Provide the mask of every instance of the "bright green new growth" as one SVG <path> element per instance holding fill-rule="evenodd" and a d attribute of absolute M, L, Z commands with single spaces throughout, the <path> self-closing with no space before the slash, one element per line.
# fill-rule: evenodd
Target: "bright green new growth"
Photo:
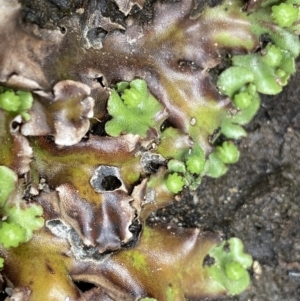
<path fill-rule="evenodd" d="M 218 283 L 218 286 L 224 287 L 228 292 L 229 294 L 233 295 L 238 294 L 242 292 L 247 288 L 250 283 L 250 277 L 247 269 L 251 267 L 253 261 L 251 256 L 243 252 L 243 244 L 241 240 L 237 238 L 230 238 L 227 242 L 223 242 L 220 246 L 215 247 L 209 252 L 209 256 L 214 259 L 214 264 L 206 268 L 210 276 L 214 281 Z"/>
<path fill-rule="evenodd" d="M 21 115 L 27 122 L 30 118 L 30 116 L 27 112 L 27 110 L 31 108 L 33 102 L 33 98 L 31 93 L 26 91 L 16 91 L 2 87 L 0 87 L 0 108 L 8 112 L 16 114 L 21 114 Z"/>
<path fill-rule="evenodd" d="M 183 177 L 179 175 L 179 174 L 175 172 L 176 173 L 169 174 L 166 180 L 166 185 L 169 190 L 170 191 L 175 194 L 180 193 L 178 192 L 182 191 L 183 187 L 185 183 Z"/>
<path fill-rule="evenodd" d="M 2 217 L 2 221 L 0 221 L 0 244 L 2 244 L 4 248 L 17 247 L 20 243 L 28 241 L 33 235 L 33 231 L 43 227 L 44 221 L 41 216 L 43 212 L 42 207 L 36 204 L 28 204 L 22 199 L 18 192 L 19 187 L 17 187 L 18 176 L 14 171 L 4 166 L 0 166 L 0 181 L 1 185 L 0 192 L 0 214 Z M 3 259 L 0 258 L 0 268 L 3 263 Z"/>
<path fill-rule="evenodd" d="M 236 163 L 238 161 L 239 157 L 239 151 L 232 141 L 226 141 L 224 142 L 223 142 L 222 146 L 217 146 L 215 151 L 217 155 L 223 163 L 228 164 Z"/>
<path fill-rule="evenodd" d="M 169 161 L 167 165 L 168 167 L 168 171 L 171 172 L 176 172 L 184 174 L 186 173 L 186 169 L 185 164 L 181 161 L 174 159 L 173 159 Z"/>
<path fill-rule="evenodd" d="M 194 174 L 199 174 L 203 171 L 205 163 L 205 160 L 204 160 L 200 157 L 194 155 L 187 158 L 186 163 L 188 171 Z"/>
<path fill-rule="evenodd" d="M 232 59 L 234 65 L 248 69 L 248 72 L 252 72 L 254 77 L 253 82 L 256 87 L 257 91 L 264 94 L 273 95 L 280 93 L 282 90 L 282 86 L 279 81 L 275 73 L 276 69 L 267 63 L 265 63 L 261 56 L 255 54 L 250 55 L 246 55 L 234 56 Z"/>
<path fill-rule="evenodd" d="M 280 5 L 276 5 L 272 6 L 272 17 L 277 24 L 281 27 L 291 27 L 296 20 L 298 19 L 299 9 L 300 8 L 296 7 L 291 3 L 281 3 Z"/>
<path fill-rule="evenodd" d="M 251 104 L 253 96 L 251 95 L 247 92 L 240 92 L 236 94 L 235 94 L 233 102 L 237 108 L 241 109 L 245 109 L 249 107 Z"/>
<path fill-rule="evenodd" d="M 282 89 L 287 83 L 290 76 L 295 73 L 295 58 L 298 54 L 298 49 L 300 45 L 298 37 L 296 42 L 295 36 L 290 32 L 282 29 L 278 26 L 276 33 L 266 31 L 273 40 L 273 43 L 268 43 L 265 48 L 261 50 L 261 53 L 257 53 L 244 55 L 236 55 L 231 58 L 232 66 L 227 69 L 220 74 L 217 83 L 220 92 L 232 99 L 232 104 L 238 109 L 237 113 L 228 112 L 227 116 L 222 121 L 220 133 L 230 139 L 238 139 L 247 135 L 242 126 L 250 122 L 257 112 L 260 106 L 260 98 L 258 92 L 263 94 L 274 95 L 280 93 Z M 214 155 L 211 159 L 214 162 L 208 174 L 213 173 L 215 177 L 218 174 L 223 175 L 224 167 L 219 167 Z M 296 8 L 290 3 L 284 3 L 284 6 L 280 5 L 271 7 L 283 18 L 282 11 L 283 7 Z M 254 30 L 260 31 L 261 29 L 257 28 Z"/>
<path fill-rule="evenodd" d="M 5 212 L 6 212 L 8 216 L 7 220 L 11 223 L 15 223 L 21 226 L 25 231 L 25 241 L 29 240 L 32 236 L 33 235 L 33 231 L 37 230 L 43 226 L 44 222 L 43 218 L 41 216 L 43 213 L 42 207 L 36 204 L 29 204 L 25 207 L 16 205 L 11 207 L 12 208 L 5 208 Z"/>
<path fill-rule="evenodd" d="M 232 116 L 230 112 L 223 120 L 221 126 L 221 133 L 231 139 L 238 139 L 247 135 L 246 131 L 244 130 L 242 126 L 248 123 L 255 115 L 260 105 L 259 97 L 256 91 L 256 86 L 253 84 L 254 80 L 254 73 L 246 66 L 233 66 L 230 67 L 220 74 L 217 84 L 221 92 L 231 98 L 233 103 L 240 111 L 236 114 Z M 244 56 L 248 58 L 248 55 Z"/>
<path fill-rule="evenodd" d="M 260 106 L 260 100 L 259 96 L 256 92 L 253 93 L 250 105 L 247 107 L 242 109 L 240 108 L 238 113 L 232 116 L 230 112 L 223 120 L 221 126 L 221 133 L 230 139 L 238 139 L 242 137 L 246 137 L 247 133 L 242 126 L 250 122 L 257 112 Z M 249 91 L 253 85 L 249 84 L 246 90 L 251 95 Z"/>
<path fill-rule="evenodd" d="M 217 146 L 215 150 L 211 155 L 210 153 L 209 159 L 206 163 L 206 175 L 211 176 L 209 177 L 217 178 L 223 175 L 227 172 L 227 168 L 226 164 L 232 164 L 237 162 L 240 154 L 239 151 L 232 141 L 226 141 L 224 142 L 223 142 L 222 146 Z"/>
<path fill-rule="evenodd" d="M 170 159 L 167 165 L 169 173 L 165 181 L 167 187 L 171 192 L 175 194 L 182 191 L 184 184 L 192 190 L 196 189 L 200 183 L 202 177 L 204 173 L 205 164 L 206 160 L 204 151 L 199 145 L 195 145 L 192 149 L 179 149 L 179 154 L 174 154 L 175 159 Z"/>
<path fill-rule="evenodd" d="M 15 223 L 12 223 L 2 222 L 0 226 L 0 243 L 7 249 L 11 247 L 17 247 L 21 242 L 25 242 L 26 240 L 26 230 L 19 225 Z"/>
<path fill-rule="evenodd" d="M 222 162 L 218 155 L 214 152 L 212 153 L 211 153 L 206 164 L 206 175 L 211 177 L 216 178 L 220 177 L 226 173 L 228 169 L 226 165 Z"/>
<path fill-rule="evenodd" d="M 225 264 L 225 273 L 228 278 L 228 279 L 236 281 L 243 277 L 247 272 L 241 264 L 237 262 L 233 261 L 232 261 Z"/>
<path fill-rule="evenodd" d="M 202 148 L 199 147 L 201 146 L 196 145 L 192 150 L 190 154 L 187 156 L 186 163 L 187 169 L 190 173 L 199 175 L 204 170 L 205 164 L 205 154 Z"/>
<path fill-rule="evenodd" d="M 149 298 L 148 297 L 140 299 L 140 301 L 158 301 L 158 300 L 154 298 Z"/>
<path fill-rule="evenodd" d="M 221 73 L 218 79 L 217 85 L 221 93 L 230 97 L 231 98 L 233 97 L 234 93 L 238 92 L 244 85 L 248 83 L 253 82 L 254 78 L 254 74 L 248 69 L 244 67 L 238 66 L 232 66 L 227 69 Z"/>
<path fill-rule="evenodd" d="M 220 74 L 217 85 L 218 85 L 220 91 L 231 98 L 234 97 L 235 93 L 239 93 L 242 89 L 246 89 L 246 85 L 250 83 L 254 84 L 257 91 L 264 94 L 273 95 L 280 93 L 282 91 L 282 87 L 286 84 L 286 76 L 288 77 L 295 72 L 294 59 L 288 51 L 282 50 L 277 46 L 272 44 L 268 44 L 261 54 L 257 54 L 237 55 L 232 57 L 233 66 L 227 69 Z M 279 76 L 277 72 L 278 68 L 285 72 Z"/>
<path fill-rule="evenodd" d="M 7 111 L 16 112 L 21 104 L 20 99 L 13 91 L 6 91 L 0 94 L 0 107 L 5 110 Z"/>
<path fill-rule="evenodd" d="M 163 107 L 149 91 L 145 80 L 137 79 L 130 82 L 130 88 L 126 88 L 127 86 L 124 82 L 117 87 L 118 91 L 114 89 L 112 91 L 108 101 L 108 112 L 114 118 L 106 123 L 105 128 L 106 132 L 111 136 L 116 137 L 122 134 L 128 133 L 137 134 L 143 137 L 145 137 L 149 128 L 159 126 L 155 118 L 163 108 Z M 117 93 L 120 92 L 121 96 Z"/>
<path fill-rule="evenodd" d="M 242 126 L 248 123 L 256 114 L 260 106 L 260 98 L 257 92 L 270 95 L 278 94 L 287 83 L 291 75 L 295 73 L 295 59 L 298 55 L 300 51 L 300 45 L 298 36 L 292 32 L 300 31 L 296 22 L 299 18 L 299 1 L 290 0 L 271 7 L 273 20 L 278 26 L 274 25 L 272 28 L 261 26 L 259 20 L 266 17 L 265 12 L 251 15 L 250 16 L 253 22 L 253 30 L 258 36 L 267 35 L 272 42 L 267 44 L 265 48 L 261 50 L 261 53 L 257 53 L 242 55 L 235 55 L 231 57 L 232 66 L 223 71 L 219 76 L 217 83 L 220 92 L 227 96 L 232 100 L 232 104 L 238 109 L 237 113 L 229 112 L 222 122 L 220 133 L 230 139 L 238 139 L 247 135 Z M 213 170 L 219 170 L 219 174 L 223 174 L 221 167 Z M 270 5 L 276 1 L 270 3 L 265 3 L 266 6 Z M 212 161 L 217 162 L 214 155 Z M 214 172 L 215 176 L 218 173 Z"/>
<path fill-rule="evenodd" d="M 268 65 L 272 67 L 277 67 L 281 64 L 283 56 L 281 49 L 275 45 L 269 43 L 265 48 L 263 53 L 262 54 L 261 60 Z"/>

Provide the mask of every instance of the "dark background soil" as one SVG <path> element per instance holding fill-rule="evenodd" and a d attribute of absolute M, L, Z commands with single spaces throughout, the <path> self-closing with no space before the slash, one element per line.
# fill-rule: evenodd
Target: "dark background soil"
<path fill-rule="evenodd" d="M 241 152 L 240 161 L 231 167 L 226 175 L 218 179 L 205 178 L 195 195 L 187 193 L 182 200 L 152 215 L 150 221 L 172 221 L 182 226 L 196 226 L 206 230 L 220 231 L 226 238 L 233 236 L 241 238 L 244 243 L 246 251 L 251 254 L 256 262 L 254 271 L 252 271 L 252 286 L 240 296 L 223 298 L 222 301 L 283 301 L 300 301 L 300 130 L 300 72 L 298 72 L 281 94 L 275 97 L 262 97 L 262 106 L 256 117 L 247 127 L 248 137 L 240 141 L 239 147 Z M 300 62 L 297 69 L 300 70 Z"/>

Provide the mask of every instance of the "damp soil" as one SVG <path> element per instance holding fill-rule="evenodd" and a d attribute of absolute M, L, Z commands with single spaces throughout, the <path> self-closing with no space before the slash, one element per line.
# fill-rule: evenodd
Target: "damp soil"
<path fill-rule="evenodd" d="M 226 175 L 218 179 L 205 178 L 195 194 L 186 192 L 181 200 L 153 214 L 149 220 L 150 224 L 157 221 L 172 222 L 184 227 L 199 227 L 205 230 L 219 231 L 225 238 L 235 236 L 241 238 L 244 243 L 246 252 L 250 253 L 255 261 L 254 268 L 251 272 L 252 284 L 246 292 L 236 297 L 227 297 L 219 300 L 230 301 L 300 301 L 300 295 L 300 126 L 300 65 L 298 61 L 298 72 L 281 94 L 275 97 L 262 97 L 262 106 L 256 117 L 247 127 L 248 137 L 239 142 L 239 147 L 241 154 L 239 162 L 231 167 Z"/>

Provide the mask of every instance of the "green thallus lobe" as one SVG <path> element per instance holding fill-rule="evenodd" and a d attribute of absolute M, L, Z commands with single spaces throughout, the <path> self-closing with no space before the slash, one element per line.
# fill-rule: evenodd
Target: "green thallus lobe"
<path fill-rule="evenodd" d="M 299 12 L 299 8 L 295 7 L 293 3 L 281 3 L 280 5 L 276 5 L 272 6 L 272 17 L 277 24 L 281 27 L 291 27 L 293 24 L 298 18 Z"/>
<path fill-rule="evenodd" d="M 234 142 L 226 141 L 224 142 L 223 142 L 222 146 L 217 146 L 216 149 L 216 153 L 222 162 L 226 164 L 230 164 L 235 163 L 238 161 L 239 157 L 239 152 L 237 148 L 233 143 Z"/>
<path fill-rule="evenodd" d="M 42 214 L 42 208 L 33 206 L 27 209 L 19 207 L 20 200 L 12 200 L 11 204 L 8 201 L 9 197 L 17 188 L 18 175 L 12 170 L 5 166 L 0 166 L 0 181 L 1 185 L 0 190 L 0 214 L 2 217 L 2 221 L 0 221 L 0 244 L 2 244 L 4 248 L 17 247 L 22 242 L 29 240 L 32 236 L 32 231 L 42 226 L 43 222 L 40 218 L 36 219 L 35 217 Z M 32 93 L 25 91 L 15 91 L 11 89 L 0 87 L 0 108 L 14 116 L 19 114 L 23 117 L 25 121 L 30 119 L 30 115 L 26 111 L 31 108 L 33 101 Z M 0 267 L 3 267 L 4 260 L 0 257 Z M 34 210 L 38 208 L 38 212 L 36 211 L 32 214 L 32 209 Z M 35 222 L 30 224 L 31 221 Z"/>
<path fill-rule="evenodd" d="M 215 247 L 209 251 L 209 256 L 214 259 L 214 264 L 205 268 L 214 281 L 219 285 L 225 287 L 229 294 L 235 295 L 240 293 L 245 290 L 248 286 L 250 282 L 250 278 L 249 274 L 247 270 L 251 267 L 253 262 L 252 257 L 248 254 L 244 253 L 243 249 L 243 245 L 241 240 L 237 238 L 232 238 L 227 241 L 228 242 L 224 241 L 220 246 Z"/>
<path fill-rule="evenodd" d="M 19 187 L 17 174 L 12 170 L 4 166 L 0 166 L 0 181 L 1 185 L 0 192 L 0 214 L 2 217 L 2 221 L 0 221 L 0 244 L 2 244 L 4 248 L 17 247 L 20 243 L 28 241 L 33 235 L 33 231 L 38 229 L 43 226 L 44 221 L 41 216 L 43 212 L 42 207 L 36 204 L 27 204 L 21 197 L 18 192 L 22 188 Z M 0 268 L 3 264 L 3 259 L 0 258 Z"/>
<path fill-rule="evenodd" d="M 295 71 L 295 58 L 299 53 L 285 48 L 285 44 L 274 34 L 274 42 L 269 42 L 260 52 L 244 55 L 235 55 L 231 57 L 232 66 L 221 73 L 218 80 L 217 85 L 221 93 L 231 98 L 233 106 L 237 109 L 236 113 L 229 112 L 222 121 L 220 133 L 229 139 L 238 139 L 247 135 L 242 126 L 250 122 L 259 108 L 260 104 L 259 93 L 274 95 L 282 91 L 282 87 L 287 84 L 289 78 Z M 166 152 L 167 148 L 163 137 L 157 151 L 169 159 L 168 169 L 169 173 L 166 178 L 165 183 L 168 189 L 175 194 L 180 192 L 184 186 L 195 187 L 199 184 L 203 175 L 214 177 L 222 176 L 227 170 L 227 164 L 238 162 L 239 152 L 233 142 L 225 141 L 221 146 L 217 146 L 212 154 L 205 154 L 199 145 L 195 144 L 193 149 L 186 148 Z M 124 102 L 121 105 L 123 112 L 117 116 L 111 104 L 116 100 L 116 92 L 112 93 L 108 107 L 109 112 L 114 118 L 106 127 L 108 134 L 113 135 L 129 132 L 144 136 L 150 127 L 155 127 L 154 123 L 144 122 L 140 116 L 147 113 L 147 119 L 153 121 L 156 115 L 162 108 L 147 89 L 146 83 L 142 80 L 135 80 L 130 83 L 122 82 L 117 85 L 116 90 L 121 95 L 118 100 Z M 299 17 L 298 2 L 292 1 L 272 6 L 272 17 L 275 23 L 285 29 L 291 27 Z M 178 140 L 182 133 L 176 129 L 166 128 L 165 133 L 172 133 L 172 139 L 168 143 Z M 139 126 L 132 125 L 132 113 L 138 108 L 139 112 L 134 118 L 138 119 Z M 289 31 L 279 31 L 280 35 L 285 34 L 289 35 Z M 163 130 L 161 137 L 165 135 Z M 111 130 L 115 127 L 117 131 Z M 144 100 L 148 98 L 149 102 Z M 150 99 L 153 101 L 151 105 Z"/>
<path fill-rule="evenodd" d="M 149 128 L 154 127 L 160 127 L 161 120 L 155 118 L 163 109 L 163 107 L 158 101 L 148 90 L 146 82 L 140 79 L 136 79 L 128 84 L 121 82 L 117 87 L 117 89 L 113 89 L 108 101 L 108 112 L 113 118 L 105 124 L 105 131 L 111 136 L 116 137 L 122 134 L 130 133 L 139 135 L 145 137 Z"/>
<path fill-rule="evenodd" d="M 0 108 L 8 112 L 15 114 L 21 114 L 25 121 L 27 121 L 30 119 L 30 115 L 26 112 L 32 107 L 33 99 L 33 98 L 31 93 L 27 91 L 16 91 L 2 87 L 0 87 Z"/>
<path fill-rule="evenodd" d="M 245 131 L 242 127 L 252 119 L 258 110 L 260 103 L 258 92 L 269 94 L 277 94 L 282 90 L 282 86 L 286 85 L 289 76 L 294 73 L 294 58 L 289 51 L 284 50 L 269 42 L 261 53 L 232 56 L 232 66 L 220 74 L 217 84 L 221 92 L 232 99 L 232 103 L 238 110 L 235 115 L 228 114 L 223 120 L 220 133 L 230 139 L 237 139 L 246 135 Z M 195 187 L 199 184 L 203 175 L 214 177 L 221 177 L 227 170 L 227 164 L 237 163 L 239 156 L 239 151 L 232 142 L 226 141 L 220 146 L 216 146 L 215 151 L 209 155 L 207 160 L 204 152 L 200 146 L 196 144 L 193 149 L 179 149 L 166 153 L 167 146 L 163 146 L 164 138 L 161 139 L 162 145 L 158 144 L 158 151 L 163 155 L 170 155 L 168 167 L 170 173 L 166 178 L 165 184 L 170 191 L 176 194 L 180 192 L 184 186 Z M 116 90 L 113 91 L 108 104 L 108 111 L 114 118 L 106 124 L 106 130 L 110 135 L 115 136 L 125 133 L 139 134 L 144 137 L 150 127 L 160 128 L 154 123 L 155 117 L 163 108 L 148 90 L 145 80 L 135 80 L 130 83 L 122 82 L 118 84 Z M 165 133 L 172 133 L 170 142 L 180 138 L 181 132 L 171 128 L 166 128 Z M 164 137 L 164 130 L 160 135 Z"/>
<path fill-rule="evenodd" d="M 175 194 L 176 194 L 182 190 L 184 185 L 184 178 L 177 173 L 172 173 L 170 174 L 169 174 L 166 181 L 166 185 L 169 190 Z"/>

